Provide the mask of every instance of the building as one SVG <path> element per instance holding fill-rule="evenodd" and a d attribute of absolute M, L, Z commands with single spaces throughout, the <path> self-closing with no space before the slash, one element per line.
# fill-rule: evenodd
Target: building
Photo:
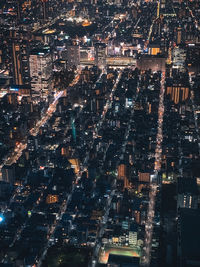
<path fill-rule="evenodd" d="M 165 9 L 166 1 L 167 0 L 161 0 L 160 3 L 160 5 L 161 9 Z"/>
<path fill-rule="evenodd" d="M 120 6 L 123 4 L 123 0 L 115 0 L 113 1 L 115 5 Z"/>
<path fill-rule="evenodd" d="M 110 267 L 114 266 L 118 266 L 135 267 L 139 267 L 140 265 L 140 261 L 139 257 L 132 257 L 128 256 L 120 255 L 109 254 L 108 262 L 107 266 Z"/>
<path fill-rule="evenodd" d="M 179 47 L 175 47 L 172 52 L 171 54 L 171 58 L 173 61 L 173 71 L 180 71 L 184 72 L 185 68 L 186 53 L 185 49 L 183 49 Z"/>
<path fill-rule="evenodd" d="M 156 56 L 157 54 L 161 53 L 160 44 L 149 44 L 149 48 L 148 53 L 150 55 Z"/>
<path fill-rule="evenodd" d="M 48 194 L 46 199 L 46 203 L 49 204 L 57 203 L 58 201 L 58 195 L 56 195 Z"/>
<path fill-rule="evenodd" d="M 153 72 L 156 71 L 165 71 L 165 64 L 166 58 L 162 56 L 155 55 L 144 55 L 137 59 L 137 68 L 138 68 L 143 71 L 149 70 L 150 68 Z"/>
<path fill-rule="evenodd" d="M 69 159 L 68 159 L 71 164 L 71 167 L 75 170 L 73 171 L 77 174 L 79 172 L 80 168 L 80 163 L 78 158 L 71 158 Z"/>
<path fill-rule="evenodd" d="M 9 93 L 6 95 L 7 99 L 7 103 L 16 107 L 19 103 L 18 101 L 17 94 L 13 92 L 14 93 Z"/>
<path fill-rule="evenodd" d="M 95 64 L 100 68 L 104 68 L 106 65 L 106 44 L 104 43 L 96 43 L 95 46 Z"/>
<path fill-rule="evenodd" d="M 185 209 L 180 209 L 180 211 L 178 221 L 178 235 L 177 250 L 178 262 L 177 266 L 180 267 L 185 267 L 189 266 L 191 267 L 196 266 L 200 266 L 200 255 L 199 251 L 200 245 L 200 227 L 199 229 L 200 221 L 200 212 L 199 210 L 189 209 L 183 208 Z"/>
<path fill-rule="evenodd" d="M 200 55 L 200 44 L 190 44 L 187 46 L 186 55 L 186 61 L 187 67 L 189 71 L 189 72 L 193 72 L 197 73 L 200 72 L 200 59 L 199 61 Z"/>
<path fill-rule="evenodd" d="M 176 37 L 176 41 L 177 45 L 181 44 L 182 40 L 182 28 L 180 27 L 177 28 Z"/>
<path fill-rule="evenodd" d="M 43 98 L 45 98 L 48 96 L 52 89 L 52 60 L 50 52 L 49 47 L 44 47 L 44 48 L 32 50 L 30 54 L 30 69 L 31 83 L 32 95 L 35 96 L 39 96 Z"/>
<path fill-rule="evenodd" d="M 75 67 L 73 66 L 77 67 L 80 63 L 80 46 L 78 45 L 68 45 L 67 48 L 67 67 L 70 68 Z"/>
<path fill-rule="evenodd" d="M 7 198 L 8 196 L 11 192 L 12 187 L 11 184 L 4 181 L 0 181 L 0 197 L 3 198 Z"/>
<path fill-rule="evenodd" d="M 123 180 L 124 184 L 124 188 L 127 188 L 129 186 L 128 173 L 128 166 L 123 163 L 121 163 L 118 167 L 118 180 Z"/>
<path fill-rule="evenodd" d="M 43 19 L 46 20 L 47 20 L 48 16 L 48 6 L 47 8 L 48 4 L 48 0 L 42 0 L 41 3 L 42 1 L 42 5 Z"/>
<path fill-rule="evenodd" d="M 197 209 L 198 205 L 198 193 L 199 195 L 196 179 L 192 178 L 188 178 L 180 177 L 178 178 L 177 191 L 177 209 L 182 208 L 188 208 Z"/>
<path fill-rule="evenodd" d="M 182 86 L 179 84 L 174 84 L 170 86 L 167 86 L 166 94 L 169 95 L 171 100 L 176 104 L 177 104 L 186 100 L 189 98 L 189 88 L 184 86 Z"/>
<path fill-rule="evenodd" d="M 15 170 L 13 166 L 9 166 L 5 165 L 2 168 L 2 181 L 12 184 L 14 184 L 15 180 Z"/>
<path fill-rule="evenodd" d="M 26 84 L 28 85 L 11 85 L 9 88 L 9 93 L 12 94 L 16 94 L 22 96 L 28 97 L 31 96 L 31 85 L 29 84 L 30 85 Z"/>
<path fill-rule="evenodd" d="M 148 182 L 149 184 L 150 180 L 150 173 L 146 172 L 145 173 L 141 172 L 139 172 L 139 182 Z"/>
<path fill-rule="evenodd" d="M 27 41 L 25 40 L 20 40 L 12 39 L 11 44 L 12 42 L 11 49 L 11 54 L 12 62 L 10 71 L 13 78 L 12 83 L 19 86 L 26 85 L 30 84 L 30 80 L 29 61 L 29 45 Z"/>

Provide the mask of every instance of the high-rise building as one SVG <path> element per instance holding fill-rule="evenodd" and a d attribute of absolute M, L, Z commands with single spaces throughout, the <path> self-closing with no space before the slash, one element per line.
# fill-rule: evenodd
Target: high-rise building
<path fill-rule="evenodd" d="M 1 198 L 5 198 L 7 199 L 9 194 L 10 194 L 12 187 L 12 185 L 4 181 L 0 181 L 0 196 Z"/>
<path fill-rule="evenodd" d="M 187 69 L 188 67 L 189 72 L 193 72 L 197 73 L 200 72 L 200 60 L 199 62 L 200 54 L 200 44 L 192 44 L 194 45 L 189 45 L 187 46 L 186 59 Z"/>
<path fill-rule="evenodd" d="M 18 100 L 17 95 L 16 93 L 11 93 L 6 95 L 7 97 L 7 102 L 11 105 L 15 106 L 15 108 L 18 104 Z"/>
<path fill-rule="evenodd" d="M 161 0 L 160 2 L 160 6 L 163 10 L 165 8 L 166 4 L 166 0 Z"/>
<path fill-rule="evenodd" d="M 58 195 L 48 194 L 46 198 L 46 203 L 49 204 L 57 203 L 58 201 Z"/>
<path fill-rule="evenodd" d="M 11 50 L 11 56 L 12 62 L 10 70 L 11 74 L 13 78 L 13 84 L 18 86 L 27 85 L 30 83 L 29 61 L 29 46 L 28 41 L 24 40 L 12 39 L 10 48 Z"/>
<path fill-rule="evenodd" d="M 170 95 L 170 99 L 176 104 L 179 104 L 177 103 L 182 102 L 188 99 L 189 97 L 189 88 L 184 86 L 179 85 L 175 85 L 175 84 L 171 86 L 167 86 L 167 89 L 166 94 L 169 95 Z"/>
<path fill-rule="evenodd" d="M 17 16 L 17 20 L 20 21 L 21 17 L 21 10 L 22 6 L 20 5 L 22 5 L 22 1 L 18 0 L 16 0 L 15 4 L 16 6 Z"/>
<path fill-rule="evenodd" d="M 121 5 L 123 1 L 121 0 L 115 0 L 113 1 L 115 5 L 120 6 L 121 6 Z"/>
<path fill-rule="evenodd" d="M 45 47 L 41 49 L 35 49 L 31 51 L 30 56 L 29 63 L 30 61 L 30 71 L 31 83 L 32 95 L 39 96 L 43 98 L 46 98 L 51 91 L 52 89 L 52 61 L 51 54 L 49 48 L 50 47 Z"/>
<path fill-rule="evenodd" d="M 48 0 L 42 0 L 42 7 L 43 15 L 43 19 L 46 20 L 48 16 L 48 12 L 47 8 L 48 2 L 47 4 Z"/>
<path fill-rule="evenodd" d="M 140 56 L 137 60 L 137 68 L 141 69 L 143 71 L 151 69 L 153 71 L 165 71 L 165 64 L 166 58 L 164 56 L 158 55 L 143 55 L 145 56 Z"/>
<path fill-rule="evenodd" d="M 198 206 L 198 189 L 196 179 L 192 178 L 189 178 L 181 177 L 179 178 L 178 179 L 178 183 L 177 188 L 178 186 L 177 203 L 177 209 L 182 208 L 191 208 L 196 209 Z"/>
<path fill-rule="evenodd" d="M 3 64 L 3 44 L 0 44 L 0 68 Z"/>
<path fill-rule="evenodd" d="M 67 67 L 70 68 L 75 67 L 73 66 L 77 67 L 80 63 L 80 46 L 78 45 L 71 45 L 67 46 Z"/>
<path fill-rule="evenodd" d="M 161 53 L 160 44 L 149 44 L 149 49 L 148 54 L 151 55 L 155 56 L 160 53 Z"/>
<path fill-rule="evenodd" d="M 127 188 L 129 186 L 128 173 L 128 169 L 127 165 L 126 165 L 123 163 L 121 163 L 118 167 L 118 178 L 119 180 L 123 180 L 124 184 L 124 188 Z"/>
<path fill-rule="evenodd" d="M 139 172 L 139 181 L 142 182 L 148 182 L 149 184 L 150 180 L 150 173 L 146 172 Z"/>
<path fill-rule="evenodd" d="M 182 40 L 182 28 L 180 27 L 178 27 L 177 30 L 176 42 L 177 44 L 181 44 Z"/>
<path fill-rule="evenodd" d="M 13 166 L 9 166 L 5 165 L 2 168 L 2 181 L 12 184 L 14 184 L 15 180 L 15 170 Z"/>
<path fill-rule="evenodd" d="M 157 18 L 161 17 L 160 16 L 160 1 L 158 1 L 157 4 Z"/>
<path fill-rule="evenodd" d="M 106 65 L 106 44 L 104 43 L 96 43 L 95 48 L 95 64 L 100 68 L 104 68 Z"/>
<path fill-rule="evenodd" d="M 189 209 L 183 208 L 185 209 L 180 209 L 180 211 L 178 221 L 178 225 L 177 229 L 178 231 L 177 238 L 178 236 L 177 249 L 177 267 L 196 266 L 200 266 L 200 252 L 199 254 L 200 240 L 199 238 L 200 234 L 200 226 L 199 228 L 200 220 L 200 214 L 199 210 Z"/>
<path fill-rule="evenodd" d="M 73 171 L 77 174 L 79 172 L 80 168 L 80 163 L 78 158 L 70 158 L 67 160 L 71 163 L 71 167 L 75 170 Z"/>

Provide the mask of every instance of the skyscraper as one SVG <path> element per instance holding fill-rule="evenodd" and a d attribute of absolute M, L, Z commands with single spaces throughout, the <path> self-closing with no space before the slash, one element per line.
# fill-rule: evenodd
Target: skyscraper
<path fill-rule="evenodd" d="M 25 42 L 20 42 L 22 43 L 16 42 L 14 41 L 12 44 L 12 51 L 13 59 L 12 57 L 13 63 L 13 83 L 17 85 L 21 85 L 28 84 L 29 82 L 29 67 L 27 51 L 27 43 Z"/>
<path fill-rule="evenodd" d="M 48 0 L 42 0 L 42 7 L 43 15 L 43 19 L 46 20 L 48 16 L 47 4 Z"/>
<path fill-rule="evenodd" d="M 178 186 L 177 184 L 178 189 L 177 196 L 177 209 L 182 208 L 188 208 L 197 209 L 198 205 L 198 189 L 196 179 L 192 178 L 179 177 L 178 180 Z"/>
<path fill-rule="evenodd" d="M 2 181 L 12 184 L 14 183 L 15 179 L 15 170 L 13 166 L 5 166 L 7 165 L 3 166 L 2 171 Z"/>
<path fill-rule="evenodd" d="M 182 28 L 180 27 L 178 27 L 177 30 L 176 43 L 179 45 L 181 43 L 182 39 Z"/>
<path fill-rule="evenodd" d="M 160 0 L 160 5 L 162 9 L 164 9 L 166 5 L 166 0 Z"/>
<path fill-rule="evenodd" d="M 13 79 L 12 80 L 13 85 L 22 86 L 30 84 L 29 60 L 29 42 L 26 37 L 25 33 L 18 31 L 14 30 L 12 31 L 11 29 L 8 39 L 9 53 L 11 57 L 10 71 L 10 75 L 11 75 Z M 21 38 L 22 36 L 23 34 L 23 38 Z"/>
<path fill-rule="evenodd" d="M 104 43 L 96 43 L 95 48 L 95 64 L 100 68 L 104 68 L 106 64 L 106 44 Z"/>
<path fill-rule="evenodd" d="M 70 68 L 74 66 L 77 67 L 80 63 L 80 46 L 78 45 L 71 45 L 67 46 L 67 64 L 68 68 Z"/>
<path fill-rule="evenodd" d="M 185 86 L 182 86 L 178 84 L 175 84 L 171 86 L 167 86 L 167 89 L 166 94 L 169 95 L 170 95 L 170 99 L 176 104 L 179 104 L 177 103 L 182 102 L 188 99 L 190 95 L 189 90 L 189 88 Z"/>
<path fill-rule="evenodd" d="M 17 0 L 17 20 L 19 21 L 21 18 L 21 1 L 19 0 Z"/>
<path fill-rule="evenodd" d="M 44 47 L 44 48 L 32 50 L 30 54 L 30 71 L 31 83 L 32 95 L 39 96 L 43 98 L 46 98 L 51 90 L 52 89 L 52 85 L 51 81 L 52 77 L 52 60 L 50 52 L 49 47 Z"/>
<path fill-rule="evenodd" d="M 129 186 L 128 173 L 128 166 L 123 163 L 121 163 L 118 167 L 118 178 L 119 180 L 123 180 L 124 184 L 124 188 L 127 188 Z"/>

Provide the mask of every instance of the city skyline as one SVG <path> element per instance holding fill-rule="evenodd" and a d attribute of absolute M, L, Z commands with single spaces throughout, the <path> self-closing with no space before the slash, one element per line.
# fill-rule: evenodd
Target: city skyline
<path fill-rule="evenodd" d="M 199 1 L 166 0 L 154 1 L 118 0 L 9 0 L 0 2 L 0 185 L 0 266 L 5 267 L 102 267 L 121 267 L 125 266 L 146 267 L 183 267 L 200 266 L 199 246 L 200 196 L 200 116 L 200 33 L 200 10 Z"/>

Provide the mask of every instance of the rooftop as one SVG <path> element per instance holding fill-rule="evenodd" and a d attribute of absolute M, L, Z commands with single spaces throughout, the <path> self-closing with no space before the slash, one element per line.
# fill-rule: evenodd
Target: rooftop
<path fill-rule="evenodd" d="M 200 238 L 193 238 L 196 237 L 200 237 L 200 226 L 199 228 L 200 222 L 200 210 L 188 209 L 185 208 L 180 210 L 180 231 L 181 247 L 181 251 L 184 258 L 188 260 L 189 259 L 195 261 L 200 261 L 200 256 L 199 252 L 200 244 Z"/>
<path fill-rule="evenodd" d="M 198 195 L 198 190 L 197 183 L 195 178 L 191 178 L 179 177 L 178 180 L 178 194 L 190 193 L 194 195 Z"/>

